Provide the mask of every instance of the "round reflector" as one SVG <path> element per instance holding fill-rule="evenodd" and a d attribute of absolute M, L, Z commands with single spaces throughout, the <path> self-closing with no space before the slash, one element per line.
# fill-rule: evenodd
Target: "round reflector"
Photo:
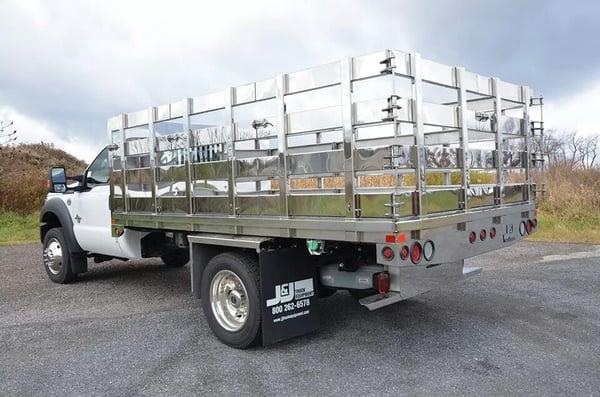
<path fill-rule="evenodd" d="M 424 243 L 423 248 L 423 256 L 425 260 L 429 261 L 433 258 L 435 251 L 434 243 L 430 240 L 429 240 Z"/>
<path fill-rule="evenodd" d="M 479 237 L 481 241 L 484 241 L 486 239 L 487 235 L 487 233 L 485 229 L 482 229 L 480 232 L 480 233 Z"/>
<path fill-rule="evenodd" d="M 411 258 L 411 261 L 416 264 L 420 262 L 421 261 L 422 253 L 422 247 L 420 243 L 419 242 L 415 242 L 412 246 L 410 254 Z"/>
<path fill-rule="evenodd" d="M 405 245 L 405 246 L 402 247 L 400 251 L 400 257 L 402 260 L 406 260 L 408 257 L 410 252 L 409 247 Z"/>
<path fill-rule="evenodd" d="M 525 223 L 524 221 L 519 224 L 519 232 L 521 236 L 525 236 L 526 232 L 526 228 Z"/>
<path fill-rule="evenodd" d="M 394 252 L 392 248 L 388 247 L 384 247 L 382 250 L 382 254 L 383 258 L 389 261 L 391 261 L 394 257 Z"/>
<path fill-rule="evenodd" d="M 471 231 L 469 235 L 469 239 L 470 243 L 474 243 L 475 242 L 477 237 L 476 238 L 476 233 L 473 231 Z"/>
<path fill-rule="evenodd" d="M 493 226 L 490 230 L 489 235 L 491 239 L 494 239 L 496 235 L 496 228 L 494 227 Z"/>

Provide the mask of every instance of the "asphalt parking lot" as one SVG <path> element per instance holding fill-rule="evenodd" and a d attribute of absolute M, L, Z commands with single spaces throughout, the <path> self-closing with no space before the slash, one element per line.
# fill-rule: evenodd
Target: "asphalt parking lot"
<path fill-rule="evenodd" d="M 0 395 L 186 395 L 197 394 L 306 395 L 461 394 L 596 395 L 600 393 L 600 246 L 524 243 L 469 260 L 469 265 L 484 266 L 480 276 L 371 313 L 360 306 L 345 292 L 320 301 L 322 327 L 319 332 L 267 347 L 241 351 L 221 345 L 213 336 L 205 322 L 199 303 L 190 296 L 188 267 L 166 270 L 155 260 L 112 262 L 91 266 L 91 271 L 69 286 L 50 283 L 40 263 L 40 245 L 0 246 Z"/>

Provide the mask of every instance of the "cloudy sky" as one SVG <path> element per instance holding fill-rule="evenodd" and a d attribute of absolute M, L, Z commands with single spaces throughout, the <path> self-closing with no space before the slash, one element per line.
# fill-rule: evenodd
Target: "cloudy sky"
<path fill-rule="evenodd" d="M 426 58 L 452 65 L 461 65 L 472 71 L 532 87 L 546 96 L 546 118 L 549 127 L 586 132 L 600 132 L 598 117 L 600 106 L 600 1 L 384 1 L 209 1 L 70 1 L 0 0 L 0 119 L 15 121 L 22 142 L 51 142 L 89 161 L 95 152 L 106 143 L 106 119 L 114 115 L 194 96 L 355 55 L 365 54 L 387 48 L 418 51 Z"/>

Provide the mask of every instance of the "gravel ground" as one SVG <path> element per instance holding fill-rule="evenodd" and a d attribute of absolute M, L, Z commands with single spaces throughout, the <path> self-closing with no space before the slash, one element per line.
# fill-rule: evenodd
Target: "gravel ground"
<path fill-rule="evenodd" d="M 226 347 L 215 339 L 206 324 L 199 303 L 190 296 L 188 268 L 164 269 L 157 260 L 110 262 L 91 266 L 91 271 L 69 286 L 50 283 L 40 263 L 40 245 L 0 246 L 0 395 L 188 395 L 195 394 L 310 395 L 455 394 L 600 395 L 600 246 L 530 243 L 526 242 L 469 260 L 469 265 L 484 266 L 480 276 L 371 313 L 360 306 L 345 292 L 320 301 L 322 326 L 319 332 L 267 347 L 241 351 Z"/>

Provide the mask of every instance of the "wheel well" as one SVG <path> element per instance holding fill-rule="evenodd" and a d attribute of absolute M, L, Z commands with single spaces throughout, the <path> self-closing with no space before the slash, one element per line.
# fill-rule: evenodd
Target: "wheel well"
<path fill-rule="evenodd" d="M 40 239 L 43 243 L 44 238 L 46 234 L 50 229 L 58 227 L 63 227 L 58 217 L 52 212 L 46 212 L 42 217 L 41 221 L 40 232 Z"/>

